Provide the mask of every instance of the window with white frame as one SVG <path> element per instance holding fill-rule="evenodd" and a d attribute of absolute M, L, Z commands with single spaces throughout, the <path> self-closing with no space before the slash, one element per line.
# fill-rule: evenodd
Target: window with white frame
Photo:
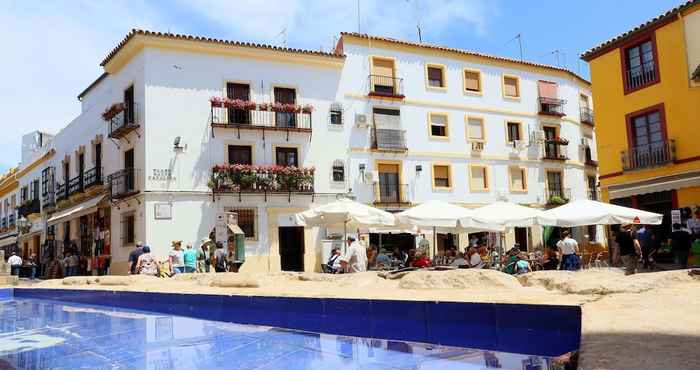
<path fill-rule="evenodd" d="M 433 137 L 445 138 L 448 137 L 448 118 L 446 114 L 436 113 L 429 114 L 430 136 Z"/>

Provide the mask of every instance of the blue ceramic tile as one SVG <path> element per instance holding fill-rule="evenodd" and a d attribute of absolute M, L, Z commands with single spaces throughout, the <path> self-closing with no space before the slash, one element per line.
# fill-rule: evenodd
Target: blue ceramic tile
<path fill-rule="evenodd" d="M 580 337 L 580 326 L 568 322 L 573 321 L 580 322 L 580 308 L 572 307 L 568 310 L 564 307 L 553 307 L 547 310 L 545 306 L 500 304 L 496 306 L 496 321 L 498 329 L 497 349 L 501 350 L 521 353 L 538 354 L 553 356 L 558 356 L 571 351 L 577 350 Z M 528 337 L 527 341 L 520 340 Z"/>
<path fill-rule="evenodd" d="M 251 296 L 250 308 L 246 310 L 248 312 L 251 324 L 259 325 L 284 327 L 285 315 L 283 309 L 283 298 L 273 297 Z"/>
<path fill-rule="evenodd" d="M 429 343 L 453 346 L 492 349 L 497 340 L 495 305 L 491 304 L 475 303 L 466 304 L 451 302 L 426 302 L 426 318 Z"/>
<path fill-rule="evenodd" d="M 324 314 L 324 299 L 318 299 L 285 297 L 279 298 L 281 305 L 278 309 L 283 315 L 281 324 L 274 326 L 279 326 L 287 328 L 315 332 L 323 332 L 323 324 L 325 319 Z"/>
<path fill-rule="evenodd" d="M 371 303 L 371 337 L 376 338 L 407 341 L 426 342 L 429 340 L 427 328 L 426 313 L 426 307 L 425 302 L 415 301 L 405 301 L 373 300 Z"/>
<path fill-rule="evenodd" d="M 323 332 L 332 334 L 369 337 L 372 335 L 372 325 L 371 302 L 368 300 L 342 299 L 324 299 L 324 311 Z"/>

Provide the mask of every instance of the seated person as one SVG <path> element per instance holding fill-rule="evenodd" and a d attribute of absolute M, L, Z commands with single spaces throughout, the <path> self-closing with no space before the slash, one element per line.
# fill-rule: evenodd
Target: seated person
<path fill-rule="evenodd" d="M 376 247 L 372 246 L 367 249 L 366 253 L 367 257 L 367 269 L 370 270 L 374 270 L 378 267 L 376 265 L 377 263 L 376 259 L 377 257 L 377 251 Z"/>
<path fill-rule="evenodd" d="M 543 263 L 542 265 L 544 270 L 557 270 L 559 265 L 559 260 L 557 251 L 550 248 L 547 248 L 546 252 L 543 259 Z"/>
<path fill-rule="evenodd" d="M 396 246 L 393 250 L 392 256 L 391 256 L 394 262 L 400 264 L 400 265 L 404 265 L 407 257 L 405 253 L 404 253 L 397 247 Z"/>
<path fill-rule="evenodd" d="M 392 264 L 392 261 L 390 257 L 385 254 L 377 254 L 376 259 L 376 268 L 381 269 L 383 269 L 390 268 Z"/>
<path fill-rule="evenodd" d="M 468 263 L 470 268 L 482 268 L 484 267 L 484 263 L 481 258 L 480 254 L 477 252 L 477 248 L 475 247 L 469 247 L 467 251 L 467 257 Z"/>
<path fill-rule="evenodd" d="M 335 273 L 337 273 L 340 269 L 340 258 L 341 254 L 339 248 L 334 248 L 331 252 L 331 254 L 328 260 L 325 265 L 324 270 L 324 272 Z"/>
<path fill-rule="evenodd" d="M 417 253 L 417 250 L 414 248 L 412 248 L 408 250 L 408 254 L 404 263 L 405 268 L 406 267 L 413 266 L 412 262 L 413 262 L 416 257 Z"/>
<path fill-rule="evenodd" d="M 414 257 L 411 262 L 411 267 L 422 268 L 430 266 L 430 261 L 428 257 L 423 254 L 419 252 L 416 252 Z"/>
<path fill-rule="evenodd" d="M 460 252 L 456 254 L 458 255 L 457 256 L 450 264 L 450 266 L 457 267 L 459 268 L 462 267 L 468 266 L 468 264 L 464 257 L 464 254 Z"/>
<path fill-rule="evenodd" d="M 516 264 L 518 260 L 518 255 L 520 251 L 517 245 L 511 249 L 507 252 L 502 261 L 504 267 L 503 272 L 510 274 L 515 274 Z"/>
<path fill-rule="evenodd" d="M 527 259 L 527 255 L 523 253 L 521 253 L 517 256 L 517 260 L 515 264 L 515 274 L 522 274 L 526 273 L 531 272 L 530 264 L 529 263 Z"/>

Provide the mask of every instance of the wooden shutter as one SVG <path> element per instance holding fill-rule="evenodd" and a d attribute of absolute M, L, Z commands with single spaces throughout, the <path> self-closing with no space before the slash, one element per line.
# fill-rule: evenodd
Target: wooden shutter
<path fill-rule="evenodd" d="M 288 104 L 296 104 L 296 93 L 295 89 L 289 88 L 283 88 L 275 87 L 274 90 L 274 94 L 275 102 L 279 103 Z"/>
<path fill-rule="evenodd" d="M 449 187 L 450 185 L 449 167 L 443 165 L 433 166 L 435 184 L 438 186 L 444 186 Z M 442 180 L 444 181 L 437 181 Z"/>
<path fill-rule="evenodd" d="M 467 91 L 471 91 L 476 92 L 481 91 L 480 84 L 480 73 L 475 71 L 465 71 L 465 88 Z"/>
<path fill-rule="evenodd" d="M 398 165 L 394 164 L 379 164 L 378 167 L 378 172 L 383 173 L 398 173 L 399 171 Z"/>
<path fill-rule="evenodd" d="M 506 96 L 515 97 L 519 97 L 518 79 L 513 77 L 504 77 L 504 95 Z"/>
<path fill-rule="evenodd" d="M 485 190 L 487 187 L 486 169 L 482 167 L 471 167 L 471 188 L 475 190 Z"/>
<path fill-rule="evenodd" d="M 512 168 L 510 169 L 511 173 L 511 188 L 514 190 L 524 190 L 525 188 L 525 183 L 524 170 L 520 168 Z"/>
<path fill-rule="evenodd" d="M 444 85 L 443 82 L 443 71 L 441 68 L 437 67 L 429 67 L 427 68 L 428 72 L 428 77 L 429 81 L 437 81 L 436 85 L 431 84 L 431 86 L 436 86 L 441 87 Z"/>
<path fill-rule="evenodd" d="M 252 165 L 252 147 L 248 146 L 228 145 L 228 158 L 229 164 L 235 164 Z"/>
<path fill-rule="evenodd" d="M 231 83 L 227 83 L 227 97 L 233 99 L 250 100 L 250 89 L 248 84 Z"/>
<path fill-rule="evenodd" d="M 538 89 L 539 97 L 555 99 L 557 98 L 557 85 L 555 82 L 545 81 L 538 81 Z"/>
<path fill-rule="evenodd" d="M 473 139 L 482 140 L 485 138 L 484 133 L 483 120 L 476 118 L 468 118 L 468 132 L 469 138 Z"/>
<path fill-rule="evenodd" d="M 389 77 L 394 77 L 394 64 L 392 60 L 386 59 L 382 59 L 376 58 L 378 59 L 373 59 L 373 70 L 372 74 L 380 76 Z"/>

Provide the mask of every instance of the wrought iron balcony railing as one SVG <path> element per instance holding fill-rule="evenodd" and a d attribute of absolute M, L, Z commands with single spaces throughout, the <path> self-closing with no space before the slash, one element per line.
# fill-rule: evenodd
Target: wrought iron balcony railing
<path fill-rule="evenodd" d="M 133 103 L 129 104 L 123 104 L 122 108 L 108 120 L 109 128 L 109 137 L 115 139 L 119 139 L 124 137 L 130 133 L 136 130 L 140 127 L 140 111 L 138 103 Z"/>
<path fill-rule="evenodd" d="M 56 201 L 60 201 L 64 200 L 68 198 L 68 191 L 66 183 L 57 183 L 56 186 Z"/>
<path fill-rule="evenodd" d="M 223 165 L 214 167 L 209 185 L 214 193 L 273 193 L 277 192 L 288 193 L 314 193 L 314 169 L 301 167 L 265 166 L 239 165 Z"/>
<path fill-rule="evenodd" d="M 407 148 L 404 130 L 392 129 L 379 129 L 375 126 L 372 131 L 372 149 L 385 151 L 400 152 L 406 152 Z"/>
<path fill-rule="evenodd" d="M 33 199 L 29 200 L 24 203 L 18 207 L 18 212 L 21 217 L 26 217 L 33 214 L 37 214 L 41 212 L 41 207 L 40 202 L 38 197 Z"/>
<path fill-rule="evenodd" d="M 106 180 L 107 188 L 110 199 L 121 199 L 139 193 L 138 187 L 140 170 L 133 168 L 127 168 L 118 171 L 108 176 Z"/>
<path fill-rule="evenodd" d="M 585 107 L 581 107 L 580 110 L 580 119 L 581 123 L 587 124 L 591 126 L 595 125 L 594 124 L 594 113 L 592 109 Z"/>
<path fill-rule="evenodd" d="M 410 204 L 409 195 L 409 189 L 408 184 L 398 184 L 375 182 L 374 185 L 374 204 L 381 206 L 402 206 Z"/>
<path fill-rule="evenodd" d="M 56 203 L 56 196 L 53 188 L 42 194 L 42 203 L 44 208 L 51 208 L 55 207 Z"/>
<path fill-rule="evenodd" d="M 79 174 L 79 175 L 69 180 L 68 187 L 68 196 L 76 194 L 81 193 L 82 193 L 84 189 L 84 179 L 83 174 Z"/>
<path fill-rule="evenodd" d="M 566 146 L 568 145 L 568 141 L 561 141 L 565 139 L 554 140 L 556 139 L 552 139 L 550 140 L 545 140 L 543 147 L 543 155 L 542 159 L 547 160 L 565 161 L 569 159 L 566 153 Z"/>
<path fill-rule="evenodd" d="M 565 114 L 563 110 L 563 107 L 566 101 L 562 99 L 551 98 L 545 97 L 539 97 L 538 101 L 539 103 L 539 113 L 545 115 L 560 116 L 564 116 Z"/>
<path fill-rule="evenodd" d="M 269 110 L 262 110 L 258 107 L 255 109 L 244 109 L 228 108 L 224 106 L 211 106 L 211 122 L 213 127 L 246 129 L 277 130 L 307 132 L 312 132 L 312 116 L 311 112 L 280 112 Z"/>
<path fill-rule="evenodd" d="M 598 201 L 602 199 L 601 196 L 600 191 L 596 189 L 588 189 L 587 193 L 589 201 L 590 200 L 594 200 Z"/>
<path fill-rule="evenodd" d="M 626 90 L 632 90 L 640 88 L 655 81 L 656 81 L 656 67 L 653 61 L 643 63 L 638 66 L 630 68 L 626 71 Z"/>
<path fill-rule="evenodd" d="M 8 217 L 8 227 L 13 228 L 16 224 L 16 218 L 15 214 L 10 214 Z"/>
<path fill-rule="evenodd" d="M 369 75 L 368 79 L 369 87 L 369 95 L 374 96 L 387 97 L 400 98 L 404 98 L 403 85 L 403 79 L 389 76 L 377 75 Z"/>
<path fill-rule="evenodd" d="M 85 172 L 84 177 L 84 189 L 88 189 L 95 186 L 103 185 L 103 171 L 101 167 L 95 167 Z"/>
<path fill-rule="evenodd" d="M 671 163 L 675 160 L 676 156 L 675 140 L 667 140 L 645 145 L 637 146 L 625 151 L 621 151 L 621 158 L 623 171 L 625 171 L 662 166 Z"/>

